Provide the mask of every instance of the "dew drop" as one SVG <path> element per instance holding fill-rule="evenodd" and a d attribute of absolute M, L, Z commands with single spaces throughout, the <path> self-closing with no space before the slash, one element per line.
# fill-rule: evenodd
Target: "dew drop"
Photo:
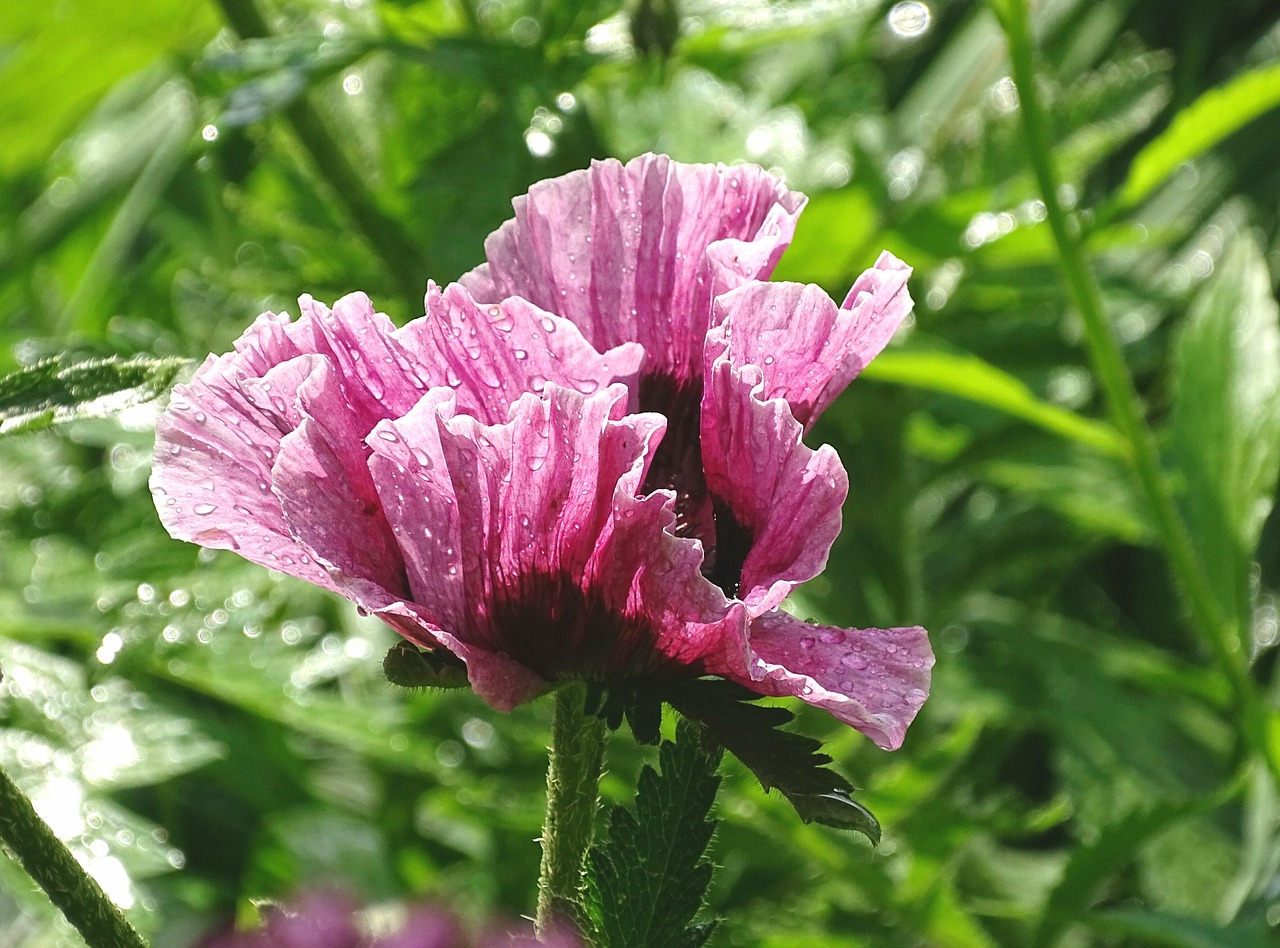
<path fill-rule="evenodd" d="M 842 680 L 839 684 L 842 691 L 847 692 L 851 691 L 854 687 L 854 683 L 850 680 Z"/>
<path fill-rule="evenodd" d="M 527 351 L 522 349 L 515 349 L 513 354 L 517 360 L 522 361 L 526 359 L 528 355 Z"/>
<path fill-rule="evenodd" d="M 541 326 L 545 332 L 552 333 L 556 331 L 556 322 L 549 316 L 544 316 L 541 320 Z M 560 292 L 565 296 L 565 290 Z"/>
<path fill-rule="evenodd" d="M 804 649 L 812 649 L 816 643 L 814 638 L 806 636 L 800 640 L 800 647 Z"/>
<path fill-rule="evenodd" d="M 215 505 L 207 503 L 202 503 L 197 505 L 193 509 L 194 513 L 201 515 L 206 515 L 211 513 L 216 509 Z"/>
<path fill-rule="evenodd" d="M 389 442 L 397 442 L 398 438 L 394 431 L 387 428 L 380 428 L 378 431 L 378 436 L 383 440 Z"/>
<path fill-rule="evenodd" d="M 821 640 L 827 644 L 838 644 L 843 642 L 845 638 L 845 634 L 841 631 L 835 630 L 829 630 L 821 633 Z"/>

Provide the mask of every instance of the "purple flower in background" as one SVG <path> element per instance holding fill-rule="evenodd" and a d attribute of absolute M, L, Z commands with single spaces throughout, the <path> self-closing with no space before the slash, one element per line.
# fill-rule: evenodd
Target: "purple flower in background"
<path fill-rule="evenodd" d="M 299 896 L 282 905 L 273 905 L 263 912 L 261 927 L 245 931 L 221 930 L 208 935 L 199 943 L 198 948 L 511 948 L 542 945 L 546 948 L 580 948 L 582 940 L 567 931 L 553 932 L 538 942 L 530 932 L 510 932 L 496 926 L 485 933 L 470 938 L 451 913 L 429 905 L 411 906 L 393 931 L 369 932 L 360 923 L 356 904 L 344 894 L 314 890 Z"/>
<path fill-rule="evenodd" d="M 859 280 L 841 308 L 814 287 L 762 282 L 787 244 L 803 199 L 757 168 L 682 165 L 649 155 L 625 165 L 612 161 L 536 186 L 486 244 L 489 262 L 445 290 L 429 286 L 425 316 L 398 330 L 361 295 L 346 296 L 331 311 L 304 296 L 300 320 L 264 313 L 226 356 L 210 357 L 189 384 L 178 388 L 159 426 L 152 484 L 163 522 L 173 535 L 223 549 L 340 592 L 417 644 L 458 657 L 476 693 L 505 710 L 570 677 L 608 683 L 717 674 L 769 695 L 796 695 L 828 710 L 886 747 L 896 747 L 925 697 L 932 658 L 923 629 L 851 630 L 812 627 L 777 610 L 793 586 L 821 572 L 838 529 L 848 480 L 833 450 L 806 448 L 801 433 L 885 343 L 910 308 L 905 266 L 887 254 Z"/>

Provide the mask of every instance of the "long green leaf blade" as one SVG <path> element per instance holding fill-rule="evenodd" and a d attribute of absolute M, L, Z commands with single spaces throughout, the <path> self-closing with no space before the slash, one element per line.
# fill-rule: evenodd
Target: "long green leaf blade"
<path fill-rule="evenodd" d="M 1271 292 L 1270 273 L 1260 248 L 1250 235 L 1242 235 L 1221 262 L 1218 272 L 1197 300 L 1178 334 L 1173 379 L 1175 396 L 1168 436 L 1186 489 L 1182 500 L 1189 527 L 1223 614 L 1240 622 L 1248 613 L 1248 570 L 1265 519 L 1271 508 L 1280 462 L 1280 313 Z"/>
<path fill-rule="evenodd" d="M 65 356 L 56 356 L 0 378 L 0 435 L 39 430 L 54 424 L 82 418 L 106 416 L 157 397 L 167 390 L 187 360 L 177 358 L 134 357 L 126 360 L 115 357 L 74 362 Z"/>
<path fill-rule="evenodd" d="M 1226 84 L 1207 91 L 1176 115 L 1168 128 L 1141 151 L 1135 159 L 1120 193 L 1120 202 L 1126 206 L 1135 205 L 1162 183 L 1183 163 L 1200 155 L 1242 127 L 1280 104 L 1280 63 L 1241 73 Z"/>

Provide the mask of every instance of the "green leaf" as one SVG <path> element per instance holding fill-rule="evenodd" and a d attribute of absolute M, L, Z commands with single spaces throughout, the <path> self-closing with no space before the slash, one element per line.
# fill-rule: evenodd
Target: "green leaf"
<path fill-rule="evenodd" d="M 1274 944 L 1273 935 L 1260 923 L 1251 925 L 1238 923 L 1223 927 L 1204 919 L 1164 912 L 1135 909 L 1116 909 L 1087 916 L 1085 922 L 1090 928 L 1105 935 L 1118 936 L 1129 939 L 1129 943 L 1174 948 L 1263 948 Z"/>
<path fill-rule="evenodd" d="M 1198 156 L 1237 130 L 1280 104 L 1280 64 L 1274 64 L 1240 74 L 1222 86 L 1208 90 L 1176 115 L 1168 128 L 1137 155 L 1119 195 L 1124 206 L 1134 205 L 1167 179 L 1182 163 Z"/>
<path fill-rule="evenodd" d="M 1224 257 L 1215 276 L 1198 297 L 1177 335 L 1173 373 L 1174 401 L 1168 432 L 1186 490 L 1183 499 L 1188 525 L 1223 613 L 1245 627 L 1249 609 L 1249 565 L 1274 496 L 1280 457 L 1280 326 L 1268 268 L 1259 246 L 1250 235 L 1241 235 Z"/>
<path fill-rule="evenodd" d="M 764 706 L 750 703 L 761 696 L 736 684 L 716 679 L 668 683 L 662 697 L 684 716 L 702 726 L 709 737 L 730 751 L 758 778 L 765 790 L 776 788 L 785 795 L 805 822 L 815 822 L 828 826 L 860 832 L 878 845 L 881 833 L 878 821 L 866 808 L 852 799 L 853 786 L 843 777 L 825 766 L 832 759 L 821 751 L 822 744 L 811 737 L 778 729 L 793 720 L 794 714 L 785 708 Z"/>
<path fill-rule="evenodd" d="M 1050 893 L 1032 943 L 1040 948 L 1056 945 L 1074 922 L 1079 920 L 1108 879 L 1131 860 L 1140 847 L 1157 835 L 1180 821 L 1216 809 L 1239 792 L 1242 781 L 1234 779 L 1215 792 L 1186 801 L 1154 803 L 1136 811 L 1123 814 L 1102 828 L 1095 839 L 1073 851 L 1057 885 Z"/>
<path fill-rule="evenodd" d="M 582 908 L 592 944 L 609 948 L 697 948 L 711 936 L 715 923 L 692 923 L 703 904 L 713 867 L 705 852 L 716 825 L 709 815 L 721 780 L 715 773 L 721 752 L 707 750 L 693 725 L 681 722 L 675 743 L 664 742 L 659 749 L 661 774 L 646 765 L 639 778 L 634 813 L 619 805 L 611 811 L 607 839 L 593 845 L 587 856 Z"/>
<path fill-rule="evenodd" d="M 1128 453 L 1123 437 L 1108 424 L 1081 416 L 1066 409 L 1040 401 L 1026 385 L 1014 376 L 970 354 L 946 351 L 895 349 L 880 354 L 862 373 L 863 378 L 900 384 L 954 395 L 1008 414 L 1058 435 L 1087 445 L 1105 454 L 1122 457 Z"/>
<path fill-rule="evenodd" d="M 106 416 L 157 397 L 167 390 L 186 361 L 178 358 L 135 357 L 125 360 L 116 357 L 74 362 L 63 356 L 56 356 L 0 378 L 0 435 L 39 430 L 54 424 L 82 418 Z"/>
<path fill-rule="evenodd" d="M 451 653 L 441 649 L 430 651 L 421 649 L 407 641 L 400 641 L 390 647 L 384 658 L 383 665 L 384 675 L 391 684 L 407 688 L 431 687 L 450 689 L 467 687 L 468 683 L 465 665 Z"/>

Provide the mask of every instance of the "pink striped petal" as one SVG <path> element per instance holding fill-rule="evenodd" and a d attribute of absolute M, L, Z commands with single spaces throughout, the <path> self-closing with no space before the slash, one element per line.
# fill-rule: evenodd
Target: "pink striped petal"
<path fill-rule="evenodd" d="M 549 381 L 588 394 L 601 390 L 615 380 L 629 378 L 637 372 L 645 353 L 636 343 L 624 343 L 602 354 L 596 351 L 573 324 L 517 297 L 480 306 L 463 287 L 455 284 L 442 290 L 431 282 L 426 297 L 426 317 L 410 323 L 396 334 L 396 339 L 431 386 L 449 386 L 457 391 L 457 410 L 491 424 L 506 420 L 511 405 L 524 393 L 540 391 Z M 400 417 L 410 406 L 388 417 Z"/>
<path fill-rule="evenodd" d="M 779 611 L 755 618 L 751 625 L 750 640 L 755 659 L 750 669 L 721 668 L 721 673 L 763 694 L 773 696 L 794 696 L 823 709 L 870 737 L 878 746 L 891 751 L 901 745 L 906 731 L 927 697 L 934 658 L 924 630 L 918 627 L 883 629 L 845 629 L 811 625 Z"/>
<path fill-rule="evenodd" d="M 720 296 L 715 303 L 717 325 L 708 332 L 705 362 L 707 369 L 722 357 L 736 366 L 754 364 L 763 371 L 765 399 L 786 398 L 796 419 L 807 428 L 886 345 L 913 306 L 906 284 L 912 270 L 888 252 L 882 253 L 874 268 L 862 273 L 840 308 L 818 287 L 791 283 L 749 283 Z"/>
<path fill-rule="evenodd" d="M 665 156 L 648 154 L 624 164 L 611 160 L 536 185 L 514 202 L 515 216 L 486 240 L 487 262 L 460 280 L 479 299 L 489 301 L 518 296 L 574 322 L 598 349 L 633 341 L 642 344 L 649 358 L 644 372 L 688 380 L 699 374 L 712 297 L 750 280 L 768 276 L 789 242 L 805 198 L 756 166 L 691 165 L 674 162 Z"/>
<path fill-rule="evenodd" d="M 737 369 L 723 358 L 712 367 L 704 389 L 701 444 L 703 466 L 716 511 L 715 562 L 711 574 L 727 590 L 741 597 L 754 617 L 778 607 L 795 585 L 821 573 L 841 525 L 841 506 L 848 492 L 847 476 L 834 450 L 826 445 L 814 452 L 801 442 L 802 430 L 783 399 L 762 400 L 761 370 L 751 364 Z"/>
<path fill-rule="evenodd" d="M 617 385 L 588 397 L 550 384 L 542 397 L 527 393 L 513 406 L 510 421 L 489 426 L 456 411 L 451 390 L 435 388 L 403 418 L 381 422 L 368 437 L 370 471 L 405 568 L 408 596 L 364 572 L 359 533 L 346 535 L 342 522 L 310 515 L 309 496 L 336 489 L 328 472 L 315 464 L 293 466 L 298 479 L 281 492 L 291 528 L 330 566 L 338 589 L 418 643 L 449 649 L 466 663 L 473 689 L 496 707 L 508 709 L 566 676 L 610 680 L 697 674 L 705 661 L 744 663 L 746 614 L 701 575 L 701 545 L 668 531 L 674 520 L 669 494 L 635 495 L 664 427 L 659 416 L 622 414 L 627 390 Z M 290 437 L 289 458 L 304 442 L 309 448 L 319 428 L 306 422 Z"/>

